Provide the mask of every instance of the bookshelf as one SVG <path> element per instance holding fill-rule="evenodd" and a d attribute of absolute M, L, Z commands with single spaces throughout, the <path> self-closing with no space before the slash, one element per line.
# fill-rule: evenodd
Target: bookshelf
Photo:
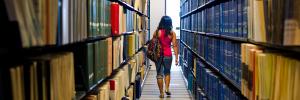
<path fill-rule="evenodd" d="M 53 11 L 52 13 L 57 13 L 58 17 L 57 22 L 57 33 L 54 32 L 55 35 L 61 35 L 65 34 L 63 27 L 65 20 L 71 20 L 75 22 L 69 22 L 83 27 L 77 29 L 70 25 L 70 30 L 68 34 L 68 39 L 66 43 L 63 42 L 65 38 L 59 36 L 55 37 L 54 41 L 57 41 L 57 43 L 49 43 L 34 45 L 22 46 L 22 39 L 17 41 L 21 43 L 16 46 L 5 46 L 0 49 L 0 54 L 1 58 L 0 58 L 3 62 L 0 64 L 4 66 L 0 69 L 2 77 L 3 73 L 1 72 L 9 73 L 11 72 L 5 72 L 5 70 L 20 70 L 17 68 L 23 68 L 27 71 L 30 66 L 30 68 L 34 65 L 27 65 L 27 63 L 37 63 L 32 61 L 33 58 L 38 61 L 41 59 L 50 59 L 50 56 L 62 56 L 61 60 L 64 56 L 58 54 L 67 52 L 72 54 L 68 55 L 73 57 L 73 52 L 75 56 L 79 55 L 76 49 L 82 49 L 80 47 L 86 47 L 92 45 L 93 49 L 92 59 L 88 58 L 87 59 L 95 61 L 91 64 L 95 64 L 92 69 L 96 69 L 97 65 L 96 64 L 100 57 L 96 58 L 97 55 L 100 54 L 98 50 L 102 45 L 99 46 L 100 43 L 111 38 L 112 44 L 108 44 L 112 49 L 114 44 L 119 38 L 121 42 L 116 42 L 117 45 L 121 46 L 122 50 L 126 48 L 131 50 L 126 51 L 127 54 L 132 53 L 127 58 L 123 53 L 118 56 L 113 56 L 118 54 L 112 54 L 111 57 L 106 57 L 112 59 L 111 65 L 113 67 L 117 66 L 117 68 L 112 68 L 112 71 L 110 75 L 106 76 L 99 80 L 94 79 L 96 82 L 93 83 L 91 87 L 87 90 L 82 91 L 77 89 L 77 79 L 80 80 L 78 76 L 82 76 L 82 72 L 80 75 L 76 72 L 72 72 L 75 74 L 70 76 L 74 78 L 73 82 L 74 87 L 74 91 L 65 97 L 69 97 L 72 93 L 72 99 L 79 100 L 84 100 L 98 93 L 100 86 L 104 84 L 105 82 L 110 81 L 126 66 L 133 61 L 137 69 L 135 75 L 140 72 L 141 68 L 145 68 L 145 72 L 143 74 L 147 76 L 149 69 L 148 60 L 143 54 L 145 51 L 144 47 L 148 44 L 149 38 L 149 31 L 148 26 L 150 16 L 148 14 L 150 0 L 142 0 L 143 2 L 135 3 L 138 1 L 124 0 L 109 0 L 101 1 L 101 7 L 105 7 L 105 11 L 101 11 L 100 11 L 98 7 L 98 3 L 100 6 L 100 0 L 84 0 L 80 1 L 74 0 L 76 1 L 70 0 L 48 0 L 52 4 L 55 9 L 56 5 L 58 7 L 57 12 Z M 17 27 L 20 20 L 11 20 L 11 14 L 7 13 L 18 13 L 11 10 L 9 10 L 10 5 L 15 5 L 10 1 L 0 1 L 1 9 L 1 23 L 2 21 L 7 25 L 3 32 L 14 33 L 11 35 L 5 35 L 13 38 L 14 39 L 18 39 L 22 38 L 21 33 L 17 31 L 21 31 L 20 27 Z M 119 32 L 118 35 L 112 34 L 111 30 L 111 25 L 109 16 L 111 12 L 110 10 L 112 2 L 117 3 L 122 10 L 127 10 L 124 12 L 119 12 L 119 14 L 125 14 L 125 17 L 131 16 L 125 21 L 133 21 L 130 23 L 125 23 L 125 30 Z M 10 89 L 10 85 L 12 88 L 14 84 L 8 85 L 10 82 L 0 83 L 0 99 L 17 99 L 11 95 L 15 95 L 16 91 Z M 106 21 L 100 23 L 104 26 L 97 27 L 101 24 L 91 23 L 88 21 L 92 19 L 88 18 L 95 15 L 91 15 L 91 9 L 96 9 L 100 12 L 105 12 L 106 17 L 101 17 L 101 21 Z M 81 12 L 82 16 L 72 18 L 74 17 L 68 17 L 69 19 L 64 19 L 65 14 L 66 13 L 62 12 L 66 10 L 72 10 L 78 14 Z M 23 93 L 21 92 L 26 92 L 20 90 L 18 95 L 23 95 L 19 98 L 34 98 L 29 96 L 27 93 Z M 132 89 L 134 83 L 130 82 L 128 87 L 126 87 L 126 91 L 131 88 L 134 93 L 138 91 Z M 75 70 L 79 70 L 82 71 L 82 69 L 77 69 L 78 67 L 83 65 L 75 65 L 79 63 L 73 61 L 72 65 L 73 65 Z M 95 30 L 88 30 L 96 27 L 101 29 L 96 35 L 94 35 Z M 123 38 L 128 37 L 133 40 L 126 40 L 132 44 L 123 44 L 124 41 L 127 41 Z M 74 8 L 73 2 L 79 4 L 75 6 L 81 6 L 76 9 L 71 9 Z M 38 5 L 46 2 L 40 2 L 43 0 L 39 0 L 34 3 Z M 62 7 L 69 3 L 72 3 L 72 7 Z M 24 74 L 25 76 L 20 77 L 26 77 L 26 82 L 28 77 L 32 78 L 28 74 Z M 146 77 L 142 77 L 141 82 L 144 82 Z M 38 34 L 32 33 L 27 33 L 30 35 L 36 35 Z M 88 65 L 86 65 L 83 70 L 87 70 Z M 8 79 L 8 77 L 6 78 L 1 77 L 0 80 Z M 139 60 L 138 56 L 139 57 L 143 57 L 143 60 Z M 122 94 L 118 96 L 127 96 L 129 95 Z M 33 8 L 36 10 L 40 10 L 42 8 Z M 134 98 L 139 97 L 134 94 L 132 97 L 135 96 Z M 73 60 L 81 57 L 74 57 Z M 82 60 L 87 60 L 83 56 Z M 137 84 L 143 87 L 143 83 L 141 84 Z M 94 3 L 94 5 L 90 5 L 89 3 Z M 50 29 L 53 28 L 54 31 L 56 28 L 50 27 Z M 130 27 L 134 30 L 128 29 L 127 28 Z M 29 84 L 20 82 L 23 86 L 23 84 Z M 50 86 L 46 86 L 45 88 L 50 88 Z M 60 5 L 63 1 L 64 5 Z M 90 83 L 85 81 L 82 83 Z M 9 40 L 10 39 L 6 39 L 2 41 Z M 85 57 L 89 55 L 86 53 Z M 61 65 L 65 63 L 60 62 Z M 49 97 L 45 96 L 47 98 L 51 98 L 49 95 Z M 136 76 L 133 76 L 133 78 L 135 79 Z M 22 1 L 18 2 L 18 5 Z M 75 14 L 69 16 L 75 16 Z M 102 71 L 105 71 L 103 67 Z M 109 72 L 103 72 L 104 74 Z M 38 87 L 37 85 L 32 87 Z M 60 98 L 65 98 L 61 96 L 60 96 Z M 98 100 L 101 100 L 99 96 Z M 51 21 L 45 21 L 48 22 L 53 22 Z M 75 84 L 76 86 L 76 92 L 75 89 Z M 35 95 L 34 93 L 30 96 Z M 76 79 L 76 84 L 74 83 Z M 26 86 L 26 91 L 28 91 Z M 117 60 L 120 60 L 119 63 Z M 23 63 L 26 62 L 26 65 Z M 114 61 L 116 60 L 116 64 Z M 42 96 L 38 97 L 41 98 Z M 100 16 L 99 19 L 100 22 Z M 85 48 L 83 49 L 89 49 Z"/>
<path fill-rule="evenodd" d="M 299 15 L 295 13 L 300 9 L 293 6 L 299 1 L 278 1 L 274 0 L 268 1 L 236 0 L 181 0 L 181 11 L 180 15 L 181 21 L 181 41 L 180 54 L 184 56 L 180 58 L 180 64 L 184 67 L 199 69 L 201 75 L 197 75 L 199 71 L 188 70 L 186 73 L 196 74 L 196 79 L 192 80 L 198 82 L 198 78 L 204 73 L 206 79 L 200 80 L 199 85 L 203 87 L 206 95 L 205 99 L 216 99 L 215 96 L 220 96 L 224 98 L 228 98 L 234 100 L 242 100 L 246 99 L 250 100 L 261 99 L 273 99 L 278 97 L 272 95 L 280 95 L 281 99 L 285 99 L 298 98 L 285 92 L 277 91 L 281 88 L 289 88 L 292 86 L 298 87 L 289 77 L 298 77 L 298 69 L 299 57 L 295 56 L 300 54 L 299 37 L 295 35 L 289 36 L 292 34 L 298 34 L 298 32 L 291 30 L 286 30 L 290 27 L 294 27 L 294 25 L 285 24 L 289 19 L 298 20 L 297 23 L 299 23 L 299 18 L 293 17 Z M 215 88 L 200 81 L 207 81 L 215 83 L 220 83 L 230 88 L 225 90 L 232 94 L 228 97 L 223 91 L 209 90 Z M 285 71 L 296 72 L 297 74 L 289 73 L 288 77 L 280 78 L 279 76 L 286 75 Z M 298 93 L 298 89 L 285 90 L 291 93 Z M 198 60 L 205 65 L 204 67 L 200 64 L 198 64 Z M 285 66 L 282 68 L 277 68 L 277 66 Z M 277 86 L 271 85 L 276 82 Z M 269 71 L 269 70 L 277 73 L 275 74 Z M 197 96 L 198 94 L 194 93 L 193 95 Z M 201 100 L 204 98 L 195 98 Z M 295 64 L 292 66 L 288 65 L 290 64 Z M 194 61 L 189 60 L 194 58 Z M 201 72 L 202 69 L 206 72 Z"/>
<path fill-rule="evenodd" d="M 198 32 L 192 31 L 185 29 L 181 29 L 181 31 L 196 33 L 200 34 L 204 36 L 212 37 L 225 40 L 233 41 L 243 43 L 248 43 L 258 45 L 268 49 L 281 51 L 282 52 L 288 52 L 295 53 L 299 54 L 300 52 L 300 46 L 285 46 L 273 44 L 260 42 L 257 42 L 253 40 L 244 38 L 229 36 L 217 34 L 211 33 Z"/>
<path fill-rule="evenodd" d="M 201 95 L 205 98 L 207 98 L 205 92 L 203 91 L 203 87 L 202 89 L 200 85 L 196 85 L 198 86 L 197 91 L 201 92 L 200 93 L 200 95 Z M 186 85 L 186 87 L 188 87 L 187 84 L 188 86 L 188 82 L 186 77 L 182 76 Z M 193 93 L 190 91 L 188 91 L 191 96 L 195 98 L 195 94 L 194 96 Z M 181 72 L 183 74 L 184 74 L 182 70 Z M 194 78 L 196 78 L 195 75 Z"/>
<path fill-rule="evenodd" d="M 95 85 L 91 87 L 90 91 L 84 92 L 86 91 L 79 91 L 76 97 L 76 100 L 80 100 L 84 98 L 86 95 L 95 91 L 96 91 L 97 87 L 104 82 L 107 81 L 112 78 L 113 75 L 114 76 L 118 70 L 120 70 L 123 66 L 124 68 L 124 65 L 128 64 L 129 61 L 133 59 L 133 58 L 137 53 L 141 52 L 144 48 L 143 46 L 142 48 L 138 48 L 140 49 L 134 54 L 134 56 L 131 57 L 123 61 L 122 62 L 117 69 L 113 70 L 111 76 L 104 78 L 106 79 L 99 80 Z M 148 73 L 148 69 L 146 73 L 147 75 Z M 130 87 L 125 88 L 127 89 Z M 147 44 L 148 43 L 144 44 L 147 45 Z"/>
<path fill-rule="evenodd" d="M 205 63 L 205 64 L 209 66 L 209 68 L 215 72 L 219 73 L 222 79 L 228 82 L 229 82 L 230 87 L 231 86 L 233 86 L 234 89 L 240 91 L 240 87 L 238 85 L 225 75 L 219 71 L 219 69 L 211 64 L 212 63 L 208 62 L 202 57 L 198 54 L 185 43 L 182 41 L 180 41 L 183 45 L 187 47 L 189 51 L 190 50 L 195 56 L 196 54 L 196 57 L 201 58 L 199 59 Z M 191 71 L 194 73 L 192 70 Z"/>
<path fill-rule="evenodd" d="M 141 16 L 147 17 L 149 20 L 149 16 L 148 16 L 137 9 L 134 8 L 134 7 L 127 3 L 121 0 L 111 0 L 109 1 L 116 2 L 117 2 L 124 7 L 125 7 L 130 10 L 135 12 Z"/>

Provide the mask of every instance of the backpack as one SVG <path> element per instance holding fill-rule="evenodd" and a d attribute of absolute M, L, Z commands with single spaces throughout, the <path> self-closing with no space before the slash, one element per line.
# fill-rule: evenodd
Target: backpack
<path fill-rule="evenodd" d="M 151 39 L 149 45 L 148 43 L 148 48 L 146 54 L 147 58 L 148 58 L 154 62 L 157 62 L 161 54 L 161 50 L 159 49 L 161 49 L 161 45 L 158 37 L 158 33 L 156 30 L 156 36 Z"/>

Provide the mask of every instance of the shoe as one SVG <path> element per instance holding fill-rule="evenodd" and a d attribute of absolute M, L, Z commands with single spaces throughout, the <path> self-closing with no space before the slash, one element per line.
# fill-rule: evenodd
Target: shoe
<path fill-rule="evenodd" d="M 164 98 L 164 95 L 162 94 L 158 97 L 160 98 Z"/>
<path fill-rule="evenodd" d="M 167 95 L 171 95 L 171 92 L 170 91 L 166 91 L 165 92 Z"/>

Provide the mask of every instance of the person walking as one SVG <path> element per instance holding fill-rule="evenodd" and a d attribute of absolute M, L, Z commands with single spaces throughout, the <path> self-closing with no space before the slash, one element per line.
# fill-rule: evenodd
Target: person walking
<path fill-rule="evenodd" d="M 178 65 L 178 50 L 176 38 L 176 33 L 171 29 L 173 28 L 172 23 L 172 19 L 168 16 L 163 16 L 160 21 L 159 24 L 159 25 L 153 36 L 154 37 L 158 37 L 160 45 L 161 45 L 161 55 L 157 62 L 155 63 L 156 67 L 157 74 L 156 79 L 157 77 L 157 83 L 159 88 L 160 94 L 159 98 L 164 98 L 164 91 L 166 94 L 167 95 L 171 95 L 171 93 L 169 89 L 170 81 L 171 78 L 170 73 L 172 62 L 172 58 L 171 43 L 173 44 L 173 48 L 175 53 L 175 64 Z M 164 90 L 163 92 L 164 87 L 163 80 L 165 81 L 165 92 Z"/>

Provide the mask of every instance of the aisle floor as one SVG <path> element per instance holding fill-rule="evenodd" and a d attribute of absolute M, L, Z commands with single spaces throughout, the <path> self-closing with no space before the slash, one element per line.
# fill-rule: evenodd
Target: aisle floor
<path fill-rule="evenodd" d="M 157 85 L 156 76 L 156 71 L 155 66 L 154 64 L 150 64 L 152 65 L 147 77 L 145 81 L 144 86 L 142 91 L 142 95 L 140 99 L 141 100 L 192 100 L 192 98 L 189 93 L 186 87 L 186 85 L 184 81 L 184 78 L 180 69 L 180 67 L 176 66 L 175 65 L 173 60 L 173 64 L 171 70 L 171 77 L 170 90 L 172 95 L 170 96 L 165 95 L 165 98 L 159 98 L 159 90 Z"/>

